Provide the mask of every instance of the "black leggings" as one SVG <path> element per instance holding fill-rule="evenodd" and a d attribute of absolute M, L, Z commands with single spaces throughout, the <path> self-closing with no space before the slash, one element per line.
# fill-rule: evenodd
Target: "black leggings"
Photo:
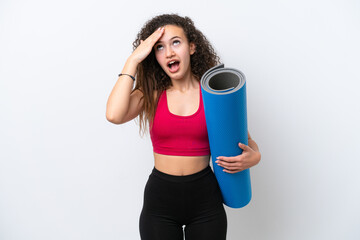
<path fill-rule="evenodd" d="M 149 178 L 145 188 L 143 208 L 140 217 L 140 234 L 142 240 L 184 240 L 183 233 L 186 240 L 226 240 L 227 221 L 226 214 L 222 202 L 222 198 L 217 181 L 210 167 L 208 167 L 197 173 L 184 176 L 174 176 L 161 172 L 154 168 Z"/>

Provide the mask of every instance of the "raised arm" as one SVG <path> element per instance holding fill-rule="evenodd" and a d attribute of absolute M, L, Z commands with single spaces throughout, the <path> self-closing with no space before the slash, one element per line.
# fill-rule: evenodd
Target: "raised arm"
<path fill-rule="evenodd" d="M 131 120 L 136 117 L 139 113 L 141 109 L 142 105 L 140 99 L 142 95 L 141 91 L 137 90 L 132 93 L 130 92 L 132 91 L 134 82 L 132 78 L 126 75 L 121 75 L 118 79 L 115 85 L 112 90 L 107 102 L 106 115 L 107 120 L 115 124 L 121 124 Z M 125 65 L 121 73 L 131 74 L 129 75 L 135 76 L 137 65 L 138 65 L 130 56 Z"/>
<path fill-rule="evenodd" d="M 116 83 L 111 92 L 107 102 L 106 111 L 106 116 L 107 120 L 115 124 L 121 124 L 129 121 L 135 118 L 139 114 L 141 110 L 144 102 L 139 99 L 143 96 L 141 90 L 136 90 L 132 93 L 133 86 L 133 82 L 132 78 L 126 75 L 121 75 L 118 79 Z M 151 35 L 144 41 L 141 41 L 141 43 L 135 50 L 127 60 L 125 64 L 121 73 L 130 75 L 135 76 L 138 64 L 142 62 L 150 53 L 153 47 L 158 40 L 162 35 L 164 31 L 164 28 L 159 28 Z"/>

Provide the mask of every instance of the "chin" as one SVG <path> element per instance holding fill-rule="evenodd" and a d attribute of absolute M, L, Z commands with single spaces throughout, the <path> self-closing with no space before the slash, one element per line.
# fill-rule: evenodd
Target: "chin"
<path fill-rule="evenodd" d="M 184 78 L 184 74 L 178 73 L 169 75 L 167 75 L 171 78 L 169 79 L 176 80 L 182 80 Z"/>
<path fill-rule="evenodd" d="M 187 77 L 187 72 L 181 71 L 181 70 L 175 73 L 169 73 L 169 74 L 167 73 L 170 78 L 174 80 L 181 80 L 185 78 L 186 75 Z"/>

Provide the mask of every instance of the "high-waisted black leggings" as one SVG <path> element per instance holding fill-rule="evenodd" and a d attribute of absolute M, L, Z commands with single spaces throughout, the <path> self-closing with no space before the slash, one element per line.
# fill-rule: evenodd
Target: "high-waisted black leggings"
<path fill-rule="evenodd" d="M 197 173 L 184 176 L 174 176 L 163 173 L 154 168 L 148 179 L 145 189 L 143 207 L 140 218 L 140 234 L 142 240 L 183 240 L 185 235 L 186 240 L 226 240 L 227 222 L 226 214 L 222 202 L 222 198 L 217 181 L 210 167 L 208 167 Z"/>

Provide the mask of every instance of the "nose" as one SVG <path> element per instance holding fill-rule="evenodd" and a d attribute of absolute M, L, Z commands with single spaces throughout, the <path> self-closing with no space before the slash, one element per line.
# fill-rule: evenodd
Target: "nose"
<path fill-rule="evenodd" d="M 166 57 L 170 58 L 171 57 L 174 55 L 174 52 L 172 48 L 171 47 L 167 47 L 166 50 Z"/>

